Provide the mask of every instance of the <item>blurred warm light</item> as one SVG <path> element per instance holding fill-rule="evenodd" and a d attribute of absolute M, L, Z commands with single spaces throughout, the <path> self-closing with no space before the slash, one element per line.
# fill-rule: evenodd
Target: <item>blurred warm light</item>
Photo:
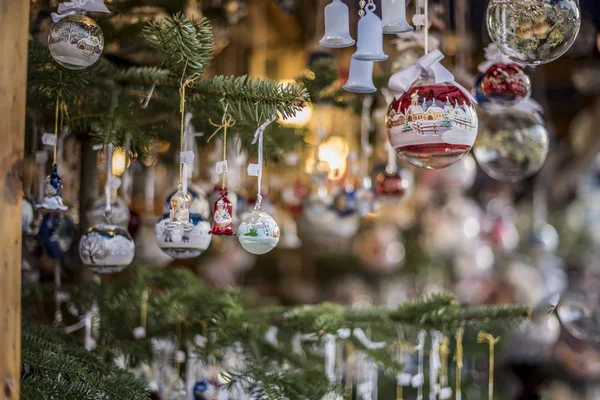
<path fill-rule="evenodd" d="M 282 125 L 292 127 L 296 127 L 298 128 L 306 126 L 312 118 L 313 114 L 313 109 L 311 105 L 306 105 L 305 107 L 297 111 L 295 116 L 290 116 L 284 119 L 283 116 L 280 115 L 279 121 Z M 283 80 L 279 83 L 284 86 L 292 84 L 294 85 L 298 83 L 293 80 Z"/>
<path fill-rule="evenodd" d="M 318 153 L 318 157 L 319 161 L 327 164 L 327 170 L 329 175 L 329 179 L 336 180 L 343 176 L 347 167 L 347 161 L 350 149 L 348 143 L 343 137 L 337 136 L 332 136 L 327 139 L 319 146 Z"/>
<path fill-rule="evenodd" d="M 112 172 L 114 176 L 120 177 L 125 171 L 129 165 L 129 159 L 127 156 L 126 151 L 122 148 L 118 148 L 114 150 L 112 158 Z"/>

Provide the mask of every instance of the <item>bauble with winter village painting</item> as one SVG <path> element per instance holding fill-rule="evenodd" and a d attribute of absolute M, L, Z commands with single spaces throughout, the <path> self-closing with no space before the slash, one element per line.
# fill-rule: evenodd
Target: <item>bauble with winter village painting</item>
<path fill-rule="evenodd" d="M 99 224 L 89 229 L 87 233 L 82 236 L 79 245 L 79 251 L 82 262 L 98 274 L 109 274 L 121 272 L 125 268 L 133 261 L 135 250 L 135 245 L 133 239 L 125 229 L 113 224 Z"/>
<path fill-rule="evenodd" d="M 478 127 L 478 120 L 473 101 L 463 89 L 452 83 L 435 83 L 419 81 L 408 89 L 402 96 L 392 102 L 388 112 L 387 127 L 388 139 L 400 158 L 414 166 L 427 169 L 439 169 L 447 167 L 459 161 L 470 151 L 476 140 Z"/>
<path fill-rule="evenodd" d="M 66 16 L 54 24 L 49 34 L 48 41 L 50 53 L 57 63 L 66 68 L 73 70 L 80 70 L 91 66 L 98 61 L 103 52 L 104 46 L 104 37 L 101 29 L 93 19 L 81 14 L 75 14 Z"/>
<path fill-rule="evenodd" d="M 238 239 L 243 248 L 250 253 L 257 255 L 265 254 L 275 248 L 279 241 L 280 237 L 280 229 L 277 223 L 269 214 L 258 208 L 253 211 L 244 218 L 238 229 Z"/>

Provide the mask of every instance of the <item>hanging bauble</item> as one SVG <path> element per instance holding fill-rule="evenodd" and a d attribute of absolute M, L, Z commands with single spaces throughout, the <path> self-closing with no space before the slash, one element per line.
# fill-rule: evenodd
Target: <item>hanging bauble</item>
<path fill-rule="evenodd" d="M 228 192 L 226 188 L 224 188 L 220 191 L 221 197 L 214 203 L 213 216 L 213 227 L 210 234 L 218 235 L 231 236 L 235 234 L 232 228 L 233 220 L 233 206 L 227 196 Z"/>
<path fill-rule="evenodd" d="M 380 205 L 377 201 L 375 193 L 371 188 L 364 187 L 356 189 L 356 197 L 358 214 L 361 216 L 365 216 L 369 214 L 373 213 L 379 210 Z"/>
<path fill-rule="evenodd" d="M 542 224 L 534 227 L 531 233 L 530 239 L 532 247 L 536 250 L 542 253 L 554 253 L 558 248 L 560 239 L 557 231 L 552 225 L 548 224 Z"/>
<path fill-rule="evenodd" d="M 477 75 L 473 86 L 472 93 L 478 104 L 481 105 L 486 103 L 490 101 L 485 97 L 481 88 L 481 82 L 483 78 L 483 73 Z"/>
<path fill-rule="evenodd" d="M 587 341 L 600 342 L 600 306 L 597 295 L 591 293 L 577 292 L 566 292 L 561 294 L 559 302 L 556 308 L 559 318 L 562 324 L 569 333 L 578 339 Z"/>
<path fill-rule="evenodd" d="M 279 227 L 273 218 L 258 206 L 255 210 L 244 218 L 238 229 L 238 238 L 240 243 L 245 250 L 253 254 L 260 255 L 267 253 L 277 246 L 280 236 L 280 231 Z"/>
<path fill-rule="evenodd" d="M 42 203 L 37 205 L 37 209 L 65 211 L 69 208 L 63 204 L 62 194 L 63 188 L 63 182 L 58 173 L 58 168 L 55 163 L 52 167 L 51 174 L 46 178 L 45 185 L 45 194 Z"/>
<path fill-rule="evenodd" d="M 325 7 L 325 33 L 320 42 L 321 46 L 331 48 L 343 48 L 353 46 L 355 42 L 350 35 L 349 30 L 349 8 L 340 0 L 333 0 L 332 3 Z"/>
<path fill-rule="evenodd" d="M 133 261 L 135 250 L 135 245 L 133 239 L 126 230 L 119 226 L 108 223 L 96 225 L 89 229 L 82 237 L 79 244 L 79 252 L 82 262 L 98 274 L 109 274 L 121 272 L 125 268 Z"/>
<path fill-rule="evenodd" d="M 549 139 L 547 130 L 539 119 L 534 117 L 530 112 L 522 111 L 523 103 L 512 110 L 496 114 L 490 114 L 483 124 L 474 152 L 475 157 L 478 163 L 487 175 L 497 180 L 509 182 L 516 182 L 524 179 L 538 172 L 544 163 L 549 150 Z"/>
<path fill-rule="evenodd" d="M 232 210 L 232 224 L 235 226 L 241 222 L 240 217 L 240 213 L 237 211 L 246 209 L 247 201 L 240 194 L 235 191 L 231 191 L 227 190 L 227 197 L 231 204 L 233 205 Z M 213 210 L 214 208 L 214 204 L 221 198 L 222 194 L 221 186 L 219 185 L 214 187 L 214 189 L 208 199 L 209 200 L 209 204 L 213 204 Z"/>
<path fill-rule="evenodd" d="M 189 214 L 189 220 L 193 227 L 192 229 L 169 229 L 167 225 L 170 219 L 169 214 L 165 214 L 163 218 L 158 221 L 155 227 L 156 241 L 163 252 L 171 257 L 178 259 L 187 259 L 197 257 L 206 251 L 211 243 L 212 237 L 210 234 L 211 227 L 209 222 L 199 214 Z"/>
<path fill-rule="evenodd" d="M 43 247 L 49 256 L 54 259 L 60 258 L 70 248 L 73 241 L 74 227 L 72 220 L 62 212 L 50 212 L 44 214 L 40 227 L 39 234 Z"/>
<path fill-rule="evenodd" d="M 519 0 L 515 1 L 493 0 L 488 4 L 487 17 L 487 25 L 489 36 L 502 52 L 515 62 L 535 65 L 547 63 L 557 59 L 569 49 L 577 37 L 581 23 L 581 16 L 577 0 Z"/>
<path fill-rule="evenodd" d="M 454 82 L 452 74 L 439 64 L 443 56 L 441 52 L 435 50 L 419 60 L 417 64 L 392 76 L 389 85 L 396 93 L 396 97 L 391 104 L 388 112 L 387 131 L 390 143 L 401 159 L 417 167 L 429 169 L 438 169 L 447 167 L 457 162 L 468 153 L 475 141 L 477 135 L 478 121 L 474 106 L 475 100 L 466 90 Z"/>
<path fill-rule="evenodd" d="M 353 187 L 347 187 L 339 192 L 333 199 L 332 208 L 338 215 L 343 217 L 351 215 L 356 213 L 358 205 L 357 200 L 357 194 Z"/>
<path fill-rule="evenodd" d="M 123 228 L 127 228 L 131 217 L 129 206 L 123 198 L 117 195 L 116 190 L 113 190 L 110 197 L 111 207 L 111 223 L 112 223 Z M 92 226 L 103 224 L 105 220 L 106 200 L 103 196 L 94 202 L 90 210 L 90 221 Z"/>
<path fill-rule="evenodd" d="M 76 70 L 80 70 L 91 66 L 97 62 L 103 53 L 104 45 L 104 37 L 101 29 L 95 21 L 82 13 L 65 16 L 53 25 L 48 38 L 49 49 L 52 56 L 58 64 L 69 69 Z"/>
<path fill-rule="evenodd" d="M 375 185 L 375 192 L 380 196 L 391 198 L 396 198 L 398 199 L 407 197 L 411 188 L 411 180 L 407 173 L 400 171 L 391 172 L 385 171 L 386 172 L 381 172 L 377 175 Z"/>
<path fill-rule="evenodd" d="M 505 105 L 513 105 L 523 100 L 530 94 L 531 88 L 531 83 L 529 78 L 522 67 L 514 63 L 507 64 L 499 63 L 495 63 L 488 68 L 481 78 L 480 84 L 482 93 L 489 101 Z"/>
<path fill-rule="evenodd" d="M 204 219 L 208 219 L 210 215 L 210 208 L 208 199 L 206 194 L 201 188 L 193 187 L 188 187 L 187 193 L 190 200 L 189 210 L 190 214 L 198 214 L 204 218 Z M 164 209 L 163 213 L 169 213 L 170 207 L 170 202 L 171 198 L 178 190 L 174 190 L 166 199 L 164 205 Z"/>

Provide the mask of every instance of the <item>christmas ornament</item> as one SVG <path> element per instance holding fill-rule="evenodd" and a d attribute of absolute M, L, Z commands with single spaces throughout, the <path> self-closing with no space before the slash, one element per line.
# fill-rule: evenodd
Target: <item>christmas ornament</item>
<path fill-rule="evenodd" d="M 361 18 L 358 24 L 358 32 L 357 49 L 352 58 L 357 60 L 377 62 L 387 60 L 388 56 L 383 51 L 383 29 L 382 20 L 375 14 L 376 6 L 372 0 L 369 1 L 365 8 L 366 13 L 361 8 Z"/>
<path fill-rule="evenodd" d="M 82 237 L 79 244 L 79 252 L 82 262 L 89 267 L 95 272 L 101 274 L 109 274 L 121 272 L 125 268 L 133 261 L 135 250 L 135 245 L 133 239 L 126 230 L 119 226 L 109 223 L 93 226 Z"/>
<path fill-rule="evenodd" d="M 417 64 L 392 76 L 389 83 L 390 89 L 396 92 L 396 99 L 391 103 L 388 113 L 387 130 L 389 141 L 401 159 L 417 167 L 429 169 L 438 169 L 447 167 L 457 162 L 468 153 L 475 141 L 477 135 L 478 121 L 474 105 L 476 101 L 466 90 L 453 81 L 454 76 L 439 63 L 444 56 L 440 51 L 436 50 L 421 58 Z"/>
<path fill-rule="evenodd" d="M 205 219 L 208 219 L 210 215 L 210 208 L 208 199 L 205 192 L 201 188 L 197 187 L 189 187 L 188 185 L 187 194 L 189 201 L 189 211 L 190 215 L 195 214 L 199 215 Z M 167 198 L 164 204 L 163 213 L 166 214 L 170 212 L 170 203 L 172 196 L 176 193 L 178 189 L 175 189 Z"/>
<path fill-rule="evenodd" d="M 292 187 L 287 187 L 283 189 L 282 194 L 282 200 L 287 211 L 294 215 L 298 215 L 302 213 L 303 209 L 303 203 L 308 193 L 308 191 L 300 182 L 296 182 Z"/>
<path fill-rule="evenodd" d="M 575 40 L 579 31 L 581 23 L 581 16 L 577 0 L 519 0 L 515 1 L 493 0 L 488 4 L 487 17 L 487 28 L 491 39 L 498 46 L 499 50 L 511 59 L 516 62 L 534 65 L 547 63 L 555 60 L 564 54 L 571 46 Z"/>
<path fill-rule="evenodd" d="M 373 61 L 367 61 L 351 58 L 348 81 L 343 87 L 345 91 L 362 94 L 377 92 L 377 88 L 374 86 L 373 79 L 373 67 L 374 69 Z"/>
<path fill-rule="evenodd" d="M 325 34 L 320 42 L 321 46 L 331 48 L 343 48 L 353 46 L 355 42 L 350 35 L 349 30 L 349 8 L 340 0 L 333 0 L 332 3 L 325 7 Z"/>
<path fill-rule="evenodd" d="M 63 188 L 63 183 L 61 178 L 58 173 L 58 168 L 56 162 L 52 166 L 51 174 L 46 178 L 45 187 L 45 194 L 42 203 L 37 205 L 37 209 L 65 211 L 69 208 L 63 204 L 62 194 Z"/>
<path fill-rule="evenodd" d="M 595 293 L 585 292 L 565 292 L 560 297 L 556 310 L 561 323 L 566 330 L 572 335 L 580 340 L 596 342 L 600 342 L 600 305 L 598 301 L 598 297 Z"/>
<path fill-rule="evenodd" d="M 193 396 L 194 400 L 207 400 L 214 396 L 215 388 L 214 384 L 204 377 L 203 379 L 195 383 L 193 390 Z"/>
<path fill-rule="evenodd" d="M 270 215 L 263 211 L 261 205 L 262 201 L 262 197 L 260 193 L 262 179 L 263 157 L 263 139 L 264 131 L 268 125 L 275 121 L 275 116 L 267 121 L 257 129 L 254 139 L 253 144 L 258 143 L 258 164 L 250 164 L 248 167 L 248 173 L 252 176 L 257 176 L 258 182 L 258 189 L 256 205 L 254 211 L 244 218 L 238 230 L 238 238 L 240 243 L 245 250 L 253 254 L 259 255 L 264 254 L 270 251 L 279 243 L 280 231 L 279 227 L 275 221 Z"/>
<path fill-rule="evenodd" d="M 356 213 L 358 204 L 357 203 L 357 194 L 353 187 L 350 186 L 341 191 L 334 197 L 332 205 L 332 209 L 341 217 L 348 216 Z"/>
<path fill-rule="evenodd" d="M 131 216 L 129 207 L 126 201 L 121 197 L 117 195 L 116 189 L 112 188 L 110 196 L 111 210 L 111 222 L 115 225 L 119 226 L 123 228 L 127 228 L 129 224 Z M 104 223 L 106 208 L 106 200 L 102 198 L 94 202 L 90 211 L 90 221 L 92 226 Z"/>
<path fill-rule="evenodd" d="M 524 179 L 538 172 L 544 163 L 549 150 L 549 140 L 548 133 L 541 121 L 533 116 L 538 105 L 531 100 L 522 102 L 514 109 L 504 112 L 490 113 L 484 122 L 474 152 L 475 157 L 478 163 L 487 175 L 497 180 L 509 182 L 516 182 Z"/>
<path fill-rule="evenodd" d="M 63 254 L 69 250 L 73 241 L 74 229 L 74 225 L 71 219 L 63 213 L 57 212 L 49 212 L 44 214 L 40 225 L 39 236 L 45 251 L 51 258 L 56 259 L 60 258 Z"/>
<path fill-rule="evenodd" d="M 163 218 L 158 221 L 155 227 L 156 242 L 163 252 L 171 257 L 178 259 L 186 259 L 198 257 L 202 253 L 207 250 L 210 245 L 212 238 L 210 234 L 210 223 L 199 214 L 190 214 L 188 220 L 189 225 L 184 228 L 179 227 L 171 228 L 168 227 L 171 219 L 169 214 L 165 214 Z"/>
<path fill-rule="evenodd" d="M 75 0 L 59 4 L 57 13 L 51 13 L 54 24 L 49 34 L 48 41 L 50 53 L 57 63 L 66 68 L 74 70 L 79 70 L 89 67 L 97 62 L 102 54 L 104 46 L 104 39 L 102 31 L 96 22 L 84 14 L 89 11 L 94 12 L 110 13 L 103 0 Z"/>
<path fill-rule="evenodd" d="M 494 380 L 495 358 L 495 345 L 498 344 L 501 338 L 499 337 L 494 338 L 491 334 L 483 331 L 479 331 L 477 339 L 477 343 L 483 344 L 487 343 L 489 347 L 489 362 L 488 395 L 488 400 L 493 400 L 494 394 Z"/>
<path fill-rule="evenodd" d="M 442 190 L 446 192 L 463 192 L 469 190 L 475 182 L 477 175 L 477 164 L 472 154 L 468 154 L 457 163 L 449 167 L 442 170 L 432 171 L 423 176 L 424 180 L 426 180 L 428 184 L 436 189 Z"/>
<path fill-rule="evenodd" d="M 379 173 L 376 178 L 375 191 L 379 196 L 390 198 L 406 198 L 411 187 L 412 178 L 407 170 L 398 171 L 397 160 L 394 150 L 388 142 L 386 148 L 388 155 L 388 162 L 384 171 Z"/>
<path fill-rule="evenodd" d="M 414 28 L 407 22 L 406 15 L 406 0 L 382 0 L 382 11 L 383 33 L 388 34 L 395 34 L 413 31 Z"/>

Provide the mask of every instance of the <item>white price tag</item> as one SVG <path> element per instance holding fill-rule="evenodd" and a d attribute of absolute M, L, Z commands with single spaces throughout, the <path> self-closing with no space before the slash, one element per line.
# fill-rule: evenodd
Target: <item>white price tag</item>
<path fill-rule="evenodd" d="M 424 375 L 421 373 L 420 373 L 413 376 L 412 379 L 411 383 L 414 388 L 417 388 L 423 386 L 424 382 Z"/>
<path fill-rule="evenodd" d="M 185 152 L 181 152 L 180 155 L 180 163 L 183 164 L 193 164 L 195 157 L 195 156 L 193 151 L 187 151 Z"/>
<path fill-rule="evenodd" d="M 175 359 L 176 363 L 181 364 L 185 362 L 186 358 L 186 354 L 184 351 L 180 350 L 176 352 L 176 354 Z"/>
<path fill-rule="evenodd" d="M 397 375 L 397 384 L 400 386 L 407 387 L 411 385 L 412 377 L 412 375 L 408 373 L 401 373 Z"/>
<path fill-rule="evenodd" d="M 104 145 L 102 144 L 97 144 L 92 146 L 93 151 L 99 151 L 103 149 Z"/>
<path fill-rule="evenodd" d="M 142 339 L 146 337 L 146 330 L 144 327 L 140 326 L 133 329 L 133 335 L 137 340 Z"/>
<path fill-rule="evenodd" d="M 116 177 L 112 177 L 110 183 L 110 187 L 113 189 L 118 189 L 120 188 L 122 183 L 121 179 Z"/>
<path fill-rule="evenodd" d="M 208 341 L 206 337 L 203 336 L 198 334 L 194 336 L 194 341 L 195 345 L 201 348 L 202 348 L 206 347 L 207 341 Z"/>
<path fill-rule="evenodd" d="M 37 151 L 35 155 L 35 159 L 37 164 L 45 164 L 48 160 L 48 153 L 45 151 Z"/>
<path fill-rule="evenodd" d="M 247 168 L 248 175 L 251 176 L 259 176 L 260 172 L 261 172 L 261 168 L 259 164 L 249 164 Z"/>
<path fill-rule="evenodd" d="M 55 134 L 51 133 L 44 133 L 42 137 L 42 143 L 45 145 L 51 146 L 55 146 L 57 142 L 57 137 Z"/>
<path fill-rule="evenodd" d="M 227 161 L 221 161 L 216 163 L 216 170 L 217 174 L 220 174 L 228 172 L 228 168 Z"/>
<path fill-rule="evenodd" d="M 425 26 L 426 19 L 424 14 L 415 14 L 412 21 L 415 26 Z"/>
<path fill-rule="evenodd" d="M 441 390 L 439 396 L 440 399 L 443 400 L 447 400 L 451 398 L 452 396 L 452 390 L 450 387 L 446 387 L 442 389 Z"/>

